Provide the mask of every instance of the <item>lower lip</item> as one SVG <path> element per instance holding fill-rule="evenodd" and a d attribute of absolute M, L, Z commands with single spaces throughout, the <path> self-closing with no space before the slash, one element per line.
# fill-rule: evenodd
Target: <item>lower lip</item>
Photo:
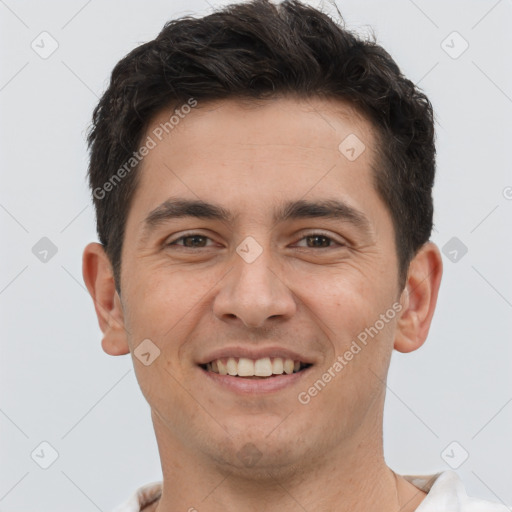
<path fill-rule="evenodd" d="M 227 375 L 223 375 L 200 368 L 203 373 L 214 382 L 230 390 L 238 393 L 247 394 L 269 393 L 281 390 L 296 383 L 303 378 L 304 374 L 309 373 L 311 366 L 296 373 L 278 375 L 271 377 L 260 379 L 254 379 Z"/>

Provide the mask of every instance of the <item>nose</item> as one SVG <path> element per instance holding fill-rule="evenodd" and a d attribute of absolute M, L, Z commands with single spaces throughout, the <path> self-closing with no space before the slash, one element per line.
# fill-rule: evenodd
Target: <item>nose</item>
<path fill-rule="evenodd" d="M 273 261 L 271 250 L 267 248 L 259 255 L 257 259 L 249 263 L 236 253 L 234 255 L 233 269 L 227 274 L 222 282 L 222 286 L 215 298 L 213 309 L 216 317 L 224 321 L 241 321 L 246 327 L 253 328 L 264 327 L 267 321 L 273 319 L 290 319 L 296 311 L 296 304 L 291 291 L 287 286 L 285 277 L 280 273 L 279 268 Z"/>

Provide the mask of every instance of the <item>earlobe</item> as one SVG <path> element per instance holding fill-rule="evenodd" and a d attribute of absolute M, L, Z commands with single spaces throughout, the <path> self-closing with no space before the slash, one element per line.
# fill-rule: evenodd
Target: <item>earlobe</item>
<path fill-rule="evenodd" d="M 83 279 L 93 300 L 100 329 L 103 333 L 102 348 L 108 355 L 124 355 L 130 352 L 121 301 L 115 287 L 111 264 L 101 244 L 95 243 L 89 243 L 83 251 L 82 267 Z"/>
<path fill-rule="evenodd" d="M 402 311 L 397 324 L 394 347 L 397 351 L 405 353 L 414 351 L 421 347 L 427 337 L 436 305 L 442 274 L 442 258 L 438 248 L 433 242 L 427 242 L 417 253 L 410 264 L 406 284 L 401 297 Z"/>

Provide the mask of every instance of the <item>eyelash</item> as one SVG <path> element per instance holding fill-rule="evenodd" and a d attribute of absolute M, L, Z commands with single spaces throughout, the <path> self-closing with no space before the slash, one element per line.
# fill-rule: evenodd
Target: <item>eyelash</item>
<path fill-rule="evenodd" d="M 166 247 L 170 246 L 174 246 L 181 247 L 185 249 L 203 249 L 207 247 L 187 247 L 183 245 L 177 245 L 176 242 L 181 241 L 187 238 L 191 238 L 195 236 L 205 238 L 211 241 L 211 238 L 201 233 L 191 232 L 192 233 L 187 233 L 176 239 L 165 244 Z M 346 246 L 346 244 L 341 242 L 336 241 L 333 237 L 321 232 L 314 232 L 306 234 L 298 241 L 301 241 L 310 237 L 322 237 L 336 244 L 341 247 Z M 334 249 L 334 247 L 329 246 L 327 247 L 301 247 L 304 249 Z"/>

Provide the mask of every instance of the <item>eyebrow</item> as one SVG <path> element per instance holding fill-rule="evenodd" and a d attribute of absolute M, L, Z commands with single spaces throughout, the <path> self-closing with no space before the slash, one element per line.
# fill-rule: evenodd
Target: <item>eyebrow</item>
<path fill-rule="evenodd" d="M 275 210 L 273 218 L 274 224 L 292 220 L 322 218 L 336 219 L 348 222 L 367 233 L 371 231 L 370 222 L 364 214 L 341 200 L 330 199 L 311 201 L 303 200 L 289 201 Z M 144 240 L 159 226 L 172 219 L 187 217 L 194 217 L 199 219 L 216 220 L 225 223 L 233 223 L 238 216 L 221 206 L 201 200 L 195 200 L 179 198 L 170 198 L 151 211 L 143 222 L 143 230 L 142 239 Z"/>

